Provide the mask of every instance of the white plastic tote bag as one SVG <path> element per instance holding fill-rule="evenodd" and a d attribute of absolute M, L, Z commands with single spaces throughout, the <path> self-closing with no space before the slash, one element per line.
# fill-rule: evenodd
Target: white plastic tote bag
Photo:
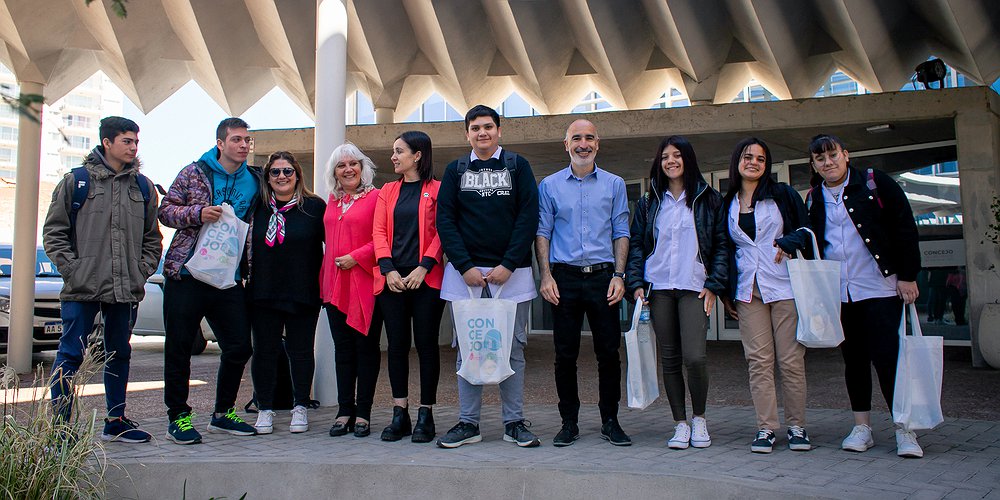
<path fill-rule="evenodd" d="M 841 307 L 840 292 L 841 263 L 837 261 L 820 259 L 819 246 L 814 233 L 807 228 L 803 228 L 811 234 L 815 260 L 804 259 L 802 253 L 797 250 L 797 259 L 786 259 L 798 319 L 796 335 L 798 342 L 807 347 L 820 348 L 836 347 L 845 340 L 840 318 Z"/>
<path fill-rule="evenodd" d="M 510 366 L 510 356 L 516 317 L 517 302 L 496 298 L 475 298 L 469 287 L 470 299 L 453 301 L 452 307 L 457 339 L 462 357 L 462 364 L 457 374 L 473 385 L 487 385 L 498 384 L 515 373 Z M 500 296 L 502 285 L 495 295 Z M 489 295 L 488 286 L 484 290 L 485 294 Z"/>
<path fill-rule="evenodd" d="M 941 405 L 941 395 L 943 375 L 943 338 L 938 336 L 923 336 L 914 303 L 904 307 L 899 329 L 900 345 L 895 382 L 892 413 L 894 422 L 909 431 L 933 428 L 944 421 Z M 908 311 L 912 322 L 912 336 L 905 336 Z"/>
<path fill-rule="evenodd" d="M 627 355 L 627 402 L 629 408 L 645 409 L 659 397 L 656 356 L 656 344 L 651 331 L 648 307 L 644 307 L 641 303 L 637 303 L 633 314 L 631 328 L 624 333 Z"/>
<path fill-rule="evenodd" d="M 241 260 L 249 224 L 239 219 L 230 204 L 222 203 L 222 215 L 218 221 L 207 223 L 201 227 L 194 252 L 185 267 L 194 278 L 220 289 L 226 289 L 235 286 L 234 276 Z"/>

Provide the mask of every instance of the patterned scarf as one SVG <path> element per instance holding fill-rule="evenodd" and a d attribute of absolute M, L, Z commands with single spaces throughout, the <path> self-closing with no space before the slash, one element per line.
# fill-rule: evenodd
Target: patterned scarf
<path fill-rule="evenodd" d="M 268 222 L 268 227 L 265 236 L 265 241 L 268 246 L 273 247 L 276 240 L 278 244 L 282 244 L 285 236 L 285 218 L 283 213 L 296 206 L 298 201 L 297 196 L 293 196 L 293 198 L 281 208 L 277 208 L 276 203 L 276 199 L 272 193 L 269 201 L 269 205 L 272 211 L 272 214 Z"/>

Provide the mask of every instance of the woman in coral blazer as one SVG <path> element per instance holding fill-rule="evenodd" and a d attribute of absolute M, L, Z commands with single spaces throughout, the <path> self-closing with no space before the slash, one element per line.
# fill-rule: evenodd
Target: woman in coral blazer
<path fill-rule="evenodd" d="M 372 223 L 379 190 L 373 186 L 374 163 L 352 143 L 345 143 L 334 150 L 327 164 L 327 175 L 331 192 L 324 218 L 326 248 L 320 275 L 320 291 L 334 340 L 339 410 L 334 424 L 330 430 L 330 436 L 341 436 L 353 431 L 356 438 L 370 435 L 370 416 L 380 364 L 380 343 L 382 316 L 372 292 L 375 257 L 372 235 Z"/>
<path fill-rule="evenodd" d="M 381 309 L 394 311 L 384 319 L 388 342 L 388 368 L 394 403 L 392 422 L 382 431 L 381 440 L 395 441 L 412 434 L 412 442 L 428 443 L 436 436 L 431 407 L 435 404 L 440 367 L 438 344 L 439 328 L 445 302 L 439 297 L 443 271 L 441 246 L 436 227 L 436 206 L 439 181 L 433 179 L 432 147 L 430 138 L 424 132 L 408 131 L 397 137 L 393 145 L 392 163 L 399 180 L 384 185 L 378 196 L 373 231 L 374 248 L 378 266 L 375 275 L 374 291 Z M 408 408 L 408 367 L 411 333 L 419 356 L 421 393 L 417 421 L 412 426 Z"/>

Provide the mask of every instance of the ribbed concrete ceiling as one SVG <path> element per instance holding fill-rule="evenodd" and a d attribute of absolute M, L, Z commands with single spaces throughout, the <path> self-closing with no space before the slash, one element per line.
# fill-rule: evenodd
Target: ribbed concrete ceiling
<path fill-rule="evenodd" d="M 568 113 L 589 91 L 596 91 L 619 109 L 645 109 L 672 87 L 683 90 L 692 102 L 729 102 L 752 77 L 781 99 L 811 97 L 837 68 L 873 92 L 897 90 L 910 79 L 915 65 L 935 55 L 976 82 L 988 84 L 1000 77 L 1000 0 L 345 0 L 348 14 L 348 91 L 359 90 L 370 96 L 376 107 L 392 109 L 397 120 L 406 117 L 435 91 L 460 111 L 476 103 L 498 104 L 515 90 L 542 114 Z M 239 115 L 276 85 L 308 113 L 312 113 L 315 83 L 315 0 L 134 0 L 127 3 L 128 18 L 119 20 L 109 8 L 109 0 L 85 6 L 84 0 L 0 0 L 0 60 L 22 80 L 46 84 L 46 99 L 52 102 L 101 69 L 143 110 L 148 112 L 192 79 L 229 113 Z"/>

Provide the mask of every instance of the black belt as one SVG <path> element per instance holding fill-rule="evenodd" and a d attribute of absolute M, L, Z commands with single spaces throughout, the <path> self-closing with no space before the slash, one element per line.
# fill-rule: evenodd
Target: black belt
<path fill-rule="evenodd" d="M 614 265 L 615 264 L 606 262 L 587 266 L 577 266 L 560 263 L 552 263 L 550 267 L 554 270 L 563 270 L 575 272 L 583 274 L 590 274 L 609 269 L 613 269 Z"/>

